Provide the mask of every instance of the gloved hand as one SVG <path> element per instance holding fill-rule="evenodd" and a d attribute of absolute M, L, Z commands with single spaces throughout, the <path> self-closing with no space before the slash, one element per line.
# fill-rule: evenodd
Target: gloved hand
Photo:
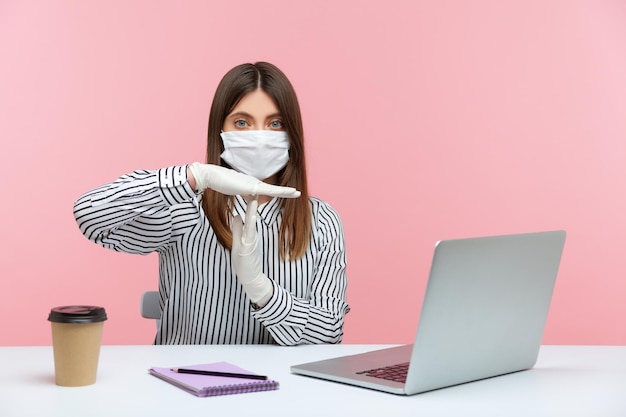
<path fill-rule="evenodd" d="M 232 220 L 232 228 L 233 240 L 231 254 L 235 271 L 239 280 L 248 296 L 252 302 L 260 307 L 265 306 L 270 299 L 273 293 L 273 287 L 269 278 L 262 273 L 258 249 L 258 237 L 256 227 L 256 221 L 258 201 L 255 195 L 248 203 L 245 218 L 245 224 L 242 224 L 241 216 L 235 216 Z"/>
<path fill-rule="evenodd" d="M 234 170 L 216 165 L 208 164 L 203 164 L 196 162 L 187 166 L 196 181 L 196 191 L 201 192 L 208 188 L 227 195 L 262 195 L 274 197 L 291 198 L 298 198 L 301 192 L 292 187 L 286 187 L 271 185 L 263 182 L 254 177 L 238 172 Z"/>

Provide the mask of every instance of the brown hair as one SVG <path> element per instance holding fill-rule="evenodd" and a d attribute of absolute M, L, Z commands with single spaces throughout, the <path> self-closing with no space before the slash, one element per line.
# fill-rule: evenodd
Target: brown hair
<path fill-rule="evenodd" d="M 275 66 L 266 62 L 257 62 L 253 64 L 242 64 L 233 68 L 223 77 L 216 90 L 211 107 L 208 124 L 207 149 L 207 163 L 229 167 L 220 157 L 224 149 L 220 134 L 226 118 L 245 95 L 259 88 L 272 97 L 280 112 L 284 128 L 288 135 L 290 144 L 288 164 L 278 173 L 277 185 L 294 187 L 301 192 L 301 197 L 294 199 L 281 199 L 279 203 L 282 210 L 282 220 L 279 231 L 279 252 L 282 259 L 297 259 L 305 255 L 311 233 L 311 217 L 307 184 L 301 113 L 295 91 L 284 73 Z M 214 230 L 220 243 L 227 248 L 232 248 L 232 234 L 229 226 L 234 197 L 225 195 L 208 189 L 203 192 L 202 205 L 210 223 Z"/>

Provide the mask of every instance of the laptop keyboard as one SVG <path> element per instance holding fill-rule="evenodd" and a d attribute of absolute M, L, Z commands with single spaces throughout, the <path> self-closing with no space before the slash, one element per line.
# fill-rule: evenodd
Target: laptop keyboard
<path fill-rule="evenodd" d="M 400 382 L 405 383 L 409 366 L 409 362 L 384 367 L 378 368 L 357 372 L 357 374 L 362 374 L 366 376 L 378 378 Z"/>

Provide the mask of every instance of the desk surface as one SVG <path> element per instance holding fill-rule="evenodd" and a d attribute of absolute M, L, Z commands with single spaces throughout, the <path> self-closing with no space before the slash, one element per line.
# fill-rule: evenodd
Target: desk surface
<path fill-rule="evenodd" d="M 52 347 L 0 347 L 0 417 L 25 416 L 169 416 L 173 415 L 214 416 L 401 416 L 567 416 L 626 417 L 626 346 L 542 346 L 536 367 L 531 370 L 407 397 L 399 396 L 291 374 L 289 365 L 347 354 L 354 354 L 385 347 L 390 345 L 327 345 L 288 347 L 253 345 L 149 346 L 102 346 L 96 385 L 72 388 L 55 386 Z M 279 381 L 282 387 L 277 391 L 204 398 L 197 398 L 148 374 L 147 369 L 153 366 L 171 366 L 218 361 L 228 361 Z"/>

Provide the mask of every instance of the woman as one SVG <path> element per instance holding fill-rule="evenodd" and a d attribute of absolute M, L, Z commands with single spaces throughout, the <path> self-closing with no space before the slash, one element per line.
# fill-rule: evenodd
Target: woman
<path fill-rule="evenodd" d="M 155 344 L 231 344 L 272 343 L 287 345 L 314 343 L 339 343 L 343 336 L 344 315 L 350 310 L 346 300 L 346 263 L 343 230 L 339 216 L 327 203 L 308 195 L 304 154 L 302 121 L 296 94 L 286 76 L 271 63 L 242 64 L 229 71 L 218 85 L 209 114 L 207 163 L 136 171 L 84 194 L 75 203 L 74 212 L 79 228 L 87 238 L 106 248 L 129 253 L 146 254 L 156 251 L 159 256 L 159 287 L 162 315 Z"/>

